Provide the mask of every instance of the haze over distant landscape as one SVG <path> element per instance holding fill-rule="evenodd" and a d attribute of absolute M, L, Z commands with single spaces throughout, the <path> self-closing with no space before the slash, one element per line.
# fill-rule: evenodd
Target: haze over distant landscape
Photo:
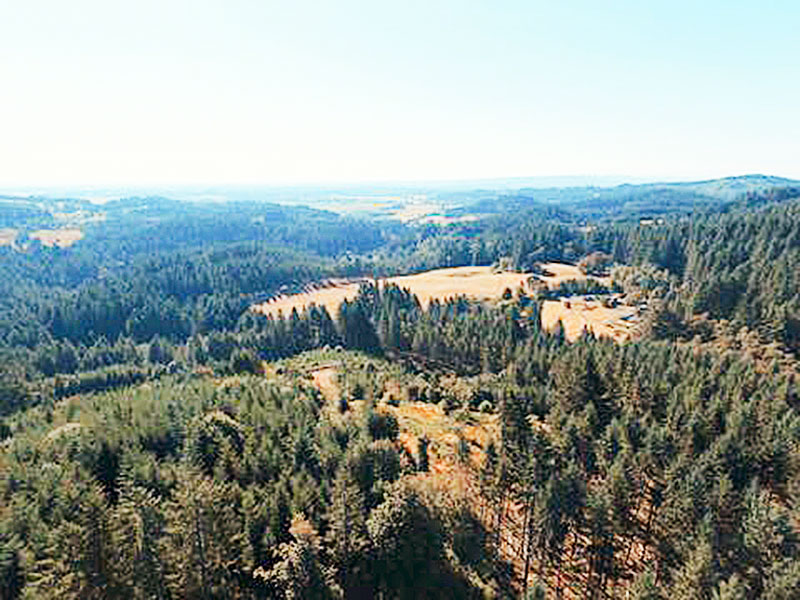
<path fill-rule="evenodd" d="M 800 2 L 790 1 L 383 0 L 19 0 L 0 4 L 0 600 L 368 600 L 798 600 L 800 591 Z"/>
<path fill-rule="evenodd" d="M 568 175 L 649 179 L 700 179 L 757 172 L 800 178 L 800 116 L 798 5 L 794 2 L 533 2 L 343 2 L 155 1 L 136 2 L 30 0 L 0 6 L 0 129 L 0 184 L 4 191 L 39 189 L 43 186 L 126 186 L 232 184 L 313 184 L 449 180 Z"/>

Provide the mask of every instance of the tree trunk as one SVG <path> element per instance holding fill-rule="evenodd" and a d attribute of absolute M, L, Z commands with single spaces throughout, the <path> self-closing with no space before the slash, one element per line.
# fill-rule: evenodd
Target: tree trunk
<path fill-rule="evenodd" d="M 529 503 L 526 515 L 528 519 L 525 530 L 523 532 L 525 544 L 524 551 L 525 558 L 524 567 L 524 592 L 527 593 L 528 585 L 532 540 L 533 536 L 531 535 L 530 528 L 530 513 L 533 511 Z"/>
<path fill-rule="evenodd" d="M 208 597 L 208 580 L 205 550 L 200 512 L 199 508 L 195 504 L 195 540 L 197 547 L 200 564 L 202 594 L 204 598 Z"/>

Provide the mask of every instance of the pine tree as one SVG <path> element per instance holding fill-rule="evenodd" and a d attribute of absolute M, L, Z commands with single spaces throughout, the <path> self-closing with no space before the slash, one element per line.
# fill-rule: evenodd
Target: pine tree
<path fill-rule="evenodd" d="M 708 600 L 714 585 L 714 559 L 712 547 L 707 540 L 697 540 L 682 566 L 673 576 L 674 582 L 672 593 L 675 600 Z"/>
<path fill-rule="evenodd" d="M 427 472 L 429 469 L 429 463 L 428 452 L 429 440 L 425 435 L 418 437 L 417 464 L 417 470 L 421 472 Z"/>
<path fill-rule="evenodd" d="M 120 500 L 111 517 L 111 538 L 113 550 L 114 584 L 114 597 L 125 597 L 144 600 L 154 598 L 160 600 L 168 598 L 164 572 L 164 563 L 160 554 L 159 540 L 163 533 L 163 516 L 159 500 L 148 490 L 136 486 L 127 479 L 123 484 Z"/>
<path fill-rule="evenodd" d="M 85 598 L 90 600 L 107 598 L 114 591 L 114 567 L 112 560 L 112 539 L 109 525 L 105 498 L 98 486 L 90 486 L 79 498 L 77 518 L 73 521 L 65 521 L 51 531 L 49 543 L 43 556 L 33 565 L 30 584 L 26 588 L 26 593 L 38 598 Z"/>
<path fill-rule="evenodd" d="M 233 485 L 220 483 L 190 471 L 180 474 L 172 500 L 166 505 L 166 536 L 163 540 L 162 555 L 167 562 L 167 586 L 172 595 L 204 598 L 231 598 L 246 597 L 246 590 L 243 586 L 244 574 L 243 557 L 247 554 L 243 524 L 237 511 L 240 501 L 239 494 Z"/>
<path fill-rule="evenodd" d="M 370 541 L 375 554 L 372 564 L 379 594 L 400 598 L 434 597 L 447 593 L 446 589 L 439 588 L 438 580 L 443 554 L 443 540 L 438 524 L 414 492 L 407 487 L 394 487 L 383 502 L 372 511 L 367 522 Z"/>
<path fill-rule="evenodd" d="M 346 597 L 364 596 L 369 588 L 366 572 L 366 553 L 368 546 L 368 534 L 366 524 L 367 510 L 363 496 L 357 485 L 343 469 L 337 476 L 331 494 L 331 505 L 328 518 L 329 524 L 326 540 L 330 549 L 331 561 L 337 574 L 336 580 Z"/>
<path fill-rule="evenodd" d="M 636 576 L 630 587 L 630 600 L 666 600 L 666 596 L 662 592 L 656 582 L 655 574 L 648 570 Z"/>
<path fill-rule="evenodd" d="M 334 597 L 322 569 L 319 558 L 320 541 L 317 532 L 308 520 L 300 516 L 295 516 L 290 530 L 294 539 L 290 542 L 282 544 L 275 554 L 280 559 L 264 577 L 271 587 L 273 597 L 289 600 L 325 600 Z"/>
<path fill-rule="evenodd" d="M 8 531 L 7 523 L 1 522 L 0 527 L 0 597 L 10 600 L 18 598 L 24 586 L 24 580 L 20 554 L 23 545 L 17 536 Z"/>

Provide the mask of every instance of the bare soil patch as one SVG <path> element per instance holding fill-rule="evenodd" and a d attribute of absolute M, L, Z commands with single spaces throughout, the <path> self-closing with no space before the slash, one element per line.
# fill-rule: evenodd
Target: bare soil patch
<path fill-rule="evenodd" d="M 338 382 L 338 371 L 336 367 L 332 366 L 327 366 L 311 372 L 314 385 L 322 394 L 325 399 L 330 403 L 336 402 L 340 396 L 340 388 Z"/>

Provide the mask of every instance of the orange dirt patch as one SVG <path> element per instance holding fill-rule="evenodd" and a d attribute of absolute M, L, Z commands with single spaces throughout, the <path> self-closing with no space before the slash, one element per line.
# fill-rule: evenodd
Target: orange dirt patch
<path fill-rule="evenodd" d="M 441 408 L 435 404 L 419 402 L 405 403 L 394 410 L 399 416 L 424 421 L 443 420 L 445 416 Z"/>
<path fill-rule="evenodd" d="M 40 240 L 43 246 L 50 247 L 58 247 L 63 248 L 68 247 L 80 240 L 84 237 L 83 231 L 76 229 L 58 229 L 54 230 L 39 230 L 32 232 L 28 237 Z"/>
<path fill-rule="evenodd" d="M 398 434 L 397 440 L 403 448 L 405 448 L 412 456 L 416 457 L 418 452 L 418 437 L 414 435 L 407 431 L 400 431 Z"/>
<path fill-rule="evenodd" d="M 338 400 L 340 395 L 340 390 L 338 382 L 338 373 L 336 367 L 331 366 L 327 366 L 314 371 L 311 374 L 314 386 L 319 390 L 327 401 L 332 403 Z"/>
<path fill-rule="evenodd" d="M 629 306 L 619 306 L 615 308 L 607 308 L 597 301 L 588 301 L 579 296 L 552 301 L 544 301 L 541 313 L 541 322 L 544 329 L 551 330 L 555 328 L 560 319 L 563 324 L 567 339 L 572 341 L 578 338 L 585 328 L 599 337 L 609 337 L 617 341 L 623 341 L 630 338 L 634 333 L 636 322 L 634 318 L 637 313 L 636 308 Z"/>
<path fill-rule="evenodd" d="M 481 464 L 484 451 L 496 428 L 497 422 L 496 416 L 480 417 L 481 422 L 477 424 L 462 424 L 455 422 L 451 416 L 446 415 L 438 405 L 421 402 L 408 402 L 396 407 L 385 407 L 397 417 L 400 430 L 398 440 L 414 457 L 418 453 L 418 437 L 424 435 L 429 439 L 428 453 L 430 473 L 451 474 L 464 470 L 464 466 L 457 464 L 457 450 L 460 437 L 469 443 L 469 452 L 473 467 Z"/>
<path fill-rule="evenodd" d="M 462 430 L 462 435 L 466 440 L 472 444 L 485 449 L 491 437 L 490 433 L 486 426 L 466 425 Z M 491 419 L 492 425 L 497 420 L 496 417 L 492 417 Z"/>

